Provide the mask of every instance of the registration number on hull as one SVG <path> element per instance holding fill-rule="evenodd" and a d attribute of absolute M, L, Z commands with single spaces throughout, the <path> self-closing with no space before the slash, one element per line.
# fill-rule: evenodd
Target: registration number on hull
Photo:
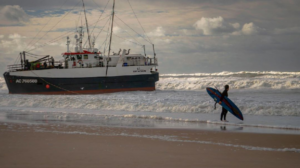
<path fill-rule="evenodd" d="M 16 79 L 16 83 L 24 83 L 29 84 L 34 83 L 38 83 L 38 80 L 36 79 Z"/>

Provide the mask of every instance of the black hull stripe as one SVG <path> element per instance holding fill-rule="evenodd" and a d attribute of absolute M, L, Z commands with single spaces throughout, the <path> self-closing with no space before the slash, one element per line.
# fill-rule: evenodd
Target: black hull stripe
<path fill-rule="evenodd" d="M 82 94 L 97 94 L 112 93 L 116 92 L 133 91 L 154 91 L 155 89 L 155 87 L 148 87 L 144 88 L 131 88 L 113 89 L 95 90 L 79 90 L 70 92 L 68 91 L 47 92 L 43 92 L 27 93 L 20 93 L 23 94 L 31 94 L 35 95 L 39 94 L 44 95 L 65 95 Z M 21 94 L 19 93 L 8 93 L 11 94 Z"/>
<path fill-rule="evenodd" d="M 146 91 L 150 91 L 155 90 L 155 82 L 159 80 L 159 76 L 158 73 L 154 73 L 146 75 L 121 76 L 113 77 L 98 77 L 76 78 L 46 78 L 32 77 L 12 76 L 7 72 L 3 74 L 10 94 L 96 94 L 117 92 L 126 91 L 139 91 L 137 90 Z"/>

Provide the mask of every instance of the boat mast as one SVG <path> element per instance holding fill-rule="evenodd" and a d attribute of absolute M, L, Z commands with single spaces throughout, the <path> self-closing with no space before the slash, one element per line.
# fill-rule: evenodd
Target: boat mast
<path fill-rule="evenodd" d="M 89 31 L 88 22 L 87 20 L 85 8 L 84 1 L 82 0 L 84 11 L 86 23 L 87 32 L 88 34 L 89 48 L 91 48 L 91 44 Z"/>
<path fill-rule="evenodd" d="M 115 4 L 115 0 L 113 2 L 112 20 L 111 28 L 110 41 L 109 45 L 108 58 L 110 55 L 111 47 L 112 37 L 113 29 L 114 17 L 115 11 L 114 13 Z"/>
<path fill-rule="evenodd" d="M 108 67 L 109 62 L 111 47 L 112 38 L 113 28 L 114 17 L 115 11 L 114 13 L 115 4 L 115 0 L 113 2 L 112 17 L 111 32 L 110 37 L 109 48 L 107 61 L 106 66 L 106 75 L 107 77 Z"/>

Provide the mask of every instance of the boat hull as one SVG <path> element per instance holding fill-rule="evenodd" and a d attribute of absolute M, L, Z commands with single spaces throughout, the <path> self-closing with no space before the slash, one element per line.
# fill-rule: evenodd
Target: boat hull
<path fill-rule="evenodd" d="M 94 94 L 109 93 L 127 91 L 151 91 L 155 90 L 155 82 L 159 80 L 159 75 L 157 72 L 153 72 L 150 74 L 137 75 L 123 76 L 101 77 L 71 78 L 57 78 L 31 77 L 10 75 L 9 71 L 3 74 L 10 94 L 46 94 L 50 95 L 75 94 Z"/>

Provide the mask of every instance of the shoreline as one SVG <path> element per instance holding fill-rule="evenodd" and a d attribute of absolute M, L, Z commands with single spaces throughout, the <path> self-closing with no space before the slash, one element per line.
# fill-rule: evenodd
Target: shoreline
<path fill-rule="evenodd" d="M 300 135 L 274 134 L 246 133 L 185 129 L 137 128 L 110 127 L 77 125 L 53 124 L 24 124 L 6 123 L 0 122 L 0 142 L 1 146 L 0 155 L 0 167 L 112 167 L 181 167 L 185 166 L 194 167 L 198 166 L 213 167 L 249 167 L 259 166 L 264 167 L 297 167 L 300 163 Z"/>
<path fill-rule="evenodd" d="M 218 131 L 243 132 L 254 133 L 288 134 L 296 134 L 300 135 L 300 131 L 299 116 L 273 116 L 245 115 L 247 120 L 242 122 L 230 115 L 228 117 L 229 122 L 222 122 L 218 120 L 220 114 L 216 113 L 209 114 L 203 113 L 172 113 L 162 112 L 158 113 L 148 112 L 132 112 L 108 110 L 98 110 L 90 109 L 82 111 L 82 109 L 61 109 L 37 107 L 38 108 L 8 107 L 1 107 L 0 118 L 0 122 L 36 124 L 67 124 L 106 127 L 118 127 L 139 128 L 184 129 L 194 129 Z"/>

